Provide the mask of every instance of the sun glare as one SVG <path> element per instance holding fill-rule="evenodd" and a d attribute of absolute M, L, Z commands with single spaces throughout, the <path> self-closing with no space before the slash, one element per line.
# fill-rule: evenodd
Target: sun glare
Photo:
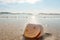
<path fill-rule="evenodd" d="M 31 16 L 31 18 L 29 22 L 33 24 L 36 24 L 37 22 L 35 15 Z"/>

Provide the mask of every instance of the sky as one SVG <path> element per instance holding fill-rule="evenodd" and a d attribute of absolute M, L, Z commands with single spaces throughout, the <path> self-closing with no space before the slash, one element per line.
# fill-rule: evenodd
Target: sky
<path fill-rule="evenodd" d="M 60 13 L 60 0 L 0 0 L 0 12 L 12 12 L 25 13 Z"/>

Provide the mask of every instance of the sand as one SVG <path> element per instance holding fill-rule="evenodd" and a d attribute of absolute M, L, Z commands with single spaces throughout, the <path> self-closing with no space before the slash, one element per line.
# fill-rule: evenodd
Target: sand
<path fill-rule="evenodd" d="M 16 23 L 13 23 L 11 22 L 11 23 L 0 23 L 0 40 L 28 40 L 23 37 L 23 31 L 24 31 L 24 28 L 21 26 L 18 27 Z M 44 35 L 42 36 L 43 38 L 41 38 L 41 40 L 60 40 L 60 34 L 59 33 L 57 33 L 57 31 L 55 31 L 55 34 L 54 31 L 52 33 L 49 33 L 49 31 L 44 30 L 45 32 Z M 39 38 L 38 40 L 40 40 Z M 21 24 L 20 25 L 21 25 Z M 47 29 L 47 28 L 46 28 Z M 29 39 L 28 39 L 29 40 Z"/>

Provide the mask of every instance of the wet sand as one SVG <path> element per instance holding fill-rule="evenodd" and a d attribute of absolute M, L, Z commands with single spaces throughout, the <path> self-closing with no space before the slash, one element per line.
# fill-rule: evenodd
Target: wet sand
<path fill-rule="evenodd" d="M 23 34 L 24 28 L 21 26 L 18 27 L 17 23 L 11 23 L 13 22 L 9 23 L 0 23 L 0 40 L 30 40 L 25 38 L 24 39 Z M 60 35 L 59 32 L 58 34 L 56 30 L 54 34 L 54 30 L 52 33 L 49 33 L 49 31 L 45 31 L 44 29 L 45 32 L 43 36 L 41 37 L 43 38 L 38 39 L 38 40 L 42 39 L 40 40 L 59 40 L 60 39 Z M 20 23 L 20 25 L 21 25 L 21 24 Z M 46 27 L 46 29 L 47 29 L 47 28 Z"/>

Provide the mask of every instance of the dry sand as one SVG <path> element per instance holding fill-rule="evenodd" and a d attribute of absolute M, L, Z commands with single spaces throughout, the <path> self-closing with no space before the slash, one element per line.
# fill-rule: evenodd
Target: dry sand
<path fill-rule="evenodd" d="M 21 26 L 17 27 L 19 26 L 15 23 L 0 23 L 0 40 L 28 40 L 30 39 L 25 39 L 23 36 L 24 27 Z M 44 30 L 45 32 L 41 39 L 42 40 L 60 40 L 60 34 L 58 33 L 57 32 L 56 30 L 54 34 L 54 31 L 50 33 L 49 32 L 49 31 Z M 39 38 L 38 40 L 40 40 Z M 20 25 L 21 25 L 21 24 L 20 23 Z M 47 28 L 46 27 L 46 29 L 47 29 Z"/>

